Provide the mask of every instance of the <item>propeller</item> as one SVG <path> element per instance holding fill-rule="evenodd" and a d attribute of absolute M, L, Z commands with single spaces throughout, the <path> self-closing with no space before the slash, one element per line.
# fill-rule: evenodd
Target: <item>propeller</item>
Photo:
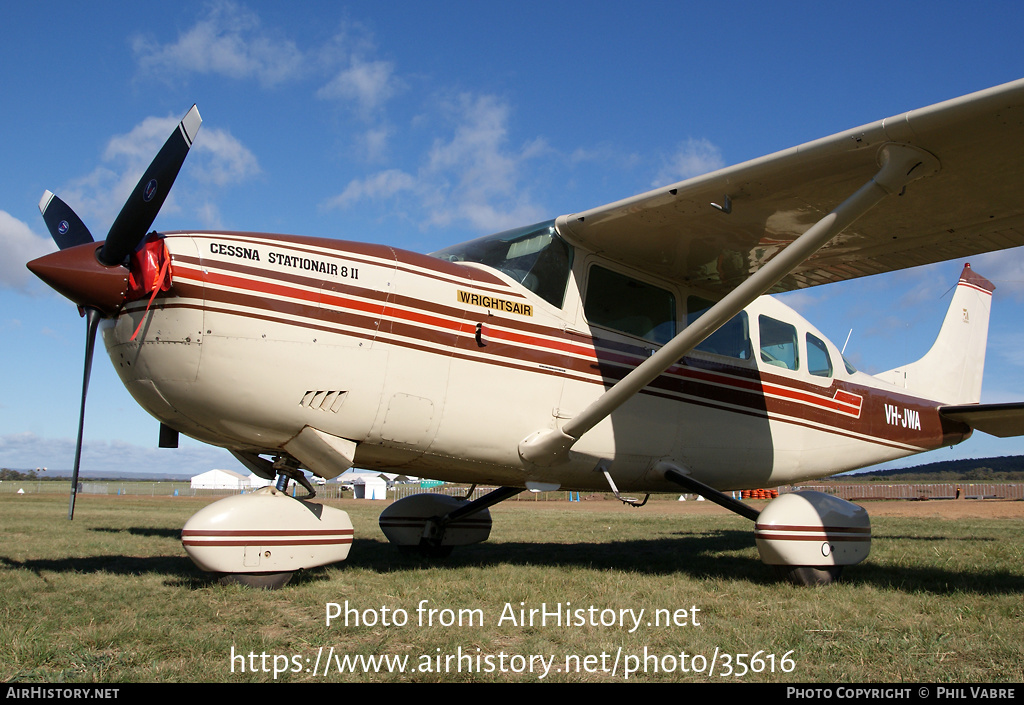
<path fill-rule="evenodd" d="M 70 207 L 50 191 L 45 192 L 39 204 L 44 221 L 59 250 L 28 263 L 28 268 L 50 286 L 80 306 L 87 323 L 85 356 L 79 422 L 68 516 L 69 520 L 73 519 L 82 449 L 86 400 L 98 323 L 103 318 L 116 316 L 127 296 L 129 281 L 128 257 L 142 242 L 165 200 L 190 148 L 202 121 L 197 107 L 193 106 L 171 134 L 141 178 L 110 228 L 104 242 L 97 244 L 86 226 Z"/>
<path fill-rule="evenodd" d="M 67 248 L 95 241 L 93 237 L 86 226 L 72 209 L 65 202 L 47 189 L 39 203 L 39 208 L 49 231 L 59 249 L 63 250 Z"/>

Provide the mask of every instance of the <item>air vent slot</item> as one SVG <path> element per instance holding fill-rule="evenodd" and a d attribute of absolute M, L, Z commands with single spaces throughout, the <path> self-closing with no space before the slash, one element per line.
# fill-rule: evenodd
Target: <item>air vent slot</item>
<path fill-rule="evenodd" d="M 300 402 L 300 406 L 312 409 L 337 413 L 340 409 L 348 393 L 347 391 L 310 390 L 305 392 Z"/>

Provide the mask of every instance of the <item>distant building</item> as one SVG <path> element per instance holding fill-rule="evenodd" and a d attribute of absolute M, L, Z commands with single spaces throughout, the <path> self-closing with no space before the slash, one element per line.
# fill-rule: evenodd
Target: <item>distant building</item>
<path fill-rule="evenodd" d="M 221 469 L 215 469 L 191 477 L 191 489 L 209 489 L 242 490 L 257 488 L 271 484 L 271 482 L 254 475 L 244 475 L 233 471 Z"/>
<path fill-rule="evenodd" d="M 387 499 L 387 481 L 383 478 L 378 476 L 365 474 L 359 474 L 351 480 L 355 499 L 378 499 L 383 500 Z"/>

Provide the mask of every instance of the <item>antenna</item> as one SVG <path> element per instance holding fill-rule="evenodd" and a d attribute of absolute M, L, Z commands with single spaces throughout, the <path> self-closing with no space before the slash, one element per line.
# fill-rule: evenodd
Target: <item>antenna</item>
<path fill-rule="evenodd" d="M 841 351 L 842 356 L 843 355 L 845 354 L 845 350 L 852 335 L 852 327 L 850 331 L 848 334 L 847 338 Z"/>

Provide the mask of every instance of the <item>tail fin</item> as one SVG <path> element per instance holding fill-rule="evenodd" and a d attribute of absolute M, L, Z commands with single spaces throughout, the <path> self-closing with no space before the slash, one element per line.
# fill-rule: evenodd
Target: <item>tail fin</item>
<path fill-rule="evenodd" d="M 906 389 L 913 394 L 949 404 L 979 403 L 980 399 L 992 295 L 995 288 L 993 284 L 973 271 L 968 263 L 963 270 L 937 339 L 927 354 L 916 362 L 876 375 L 880 379 Z"/>

